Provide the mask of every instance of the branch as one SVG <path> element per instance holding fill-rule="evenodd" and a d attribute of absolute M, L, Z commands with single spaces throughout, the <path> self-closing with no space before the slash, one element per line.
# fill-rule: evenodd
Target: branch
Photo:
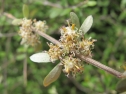
<path fill-rule="evenodd" d="M 25 88 L 27 85 L 27 54 L 26 52 L 26 57 L 23 63 L 23 74 L 24 86 Z"/>
<path fill-rule="evenodd" d="M 0 33 L 0 37 L 12 37 L 18 35 L 17 33 L 8 33 L 4 34 Z"/>
<path fill-rule="evenodd" d="M 43 5 L 48 6 L 59 8 L 64 9 L 65 7 L 65 9 L 69 8 L 74 9 L 83 5 L 87 3 L 88 1 L 89 0 L 85 0 L 83 1 L 78 3 L 78 4 L 71 6 L 64 7 L 60 5 L 62 4 L 58 3 L 53 3 L 47 0 L 46 0 L 42 2 Z"/>
<path fill-rule="evenodd" d="M 12 14 L 5 12 L 2 14 L 11 19 L 15 19 L 17 18 L 12 15 Z"/>
<path fill-rule="evenodd" d="M 58 3 L 53 3 L 46 0 L 41 2 L 43 3 L 42 4 L 46 6 L 56 7 L 57 8 L 62 8 L 62 6 Z"/>
<path fill-rule="evenodd" d="M 123 78 L 124 77 L 123 73 L 117 71 L 101 63 L 97 61 L 92 59 L 93 58 L 86 57 L 80 54 L 76 53 L 76 56 L 82 60 L 85 61 L 94 66 L 104 70 L 105 71 L 119 78 Z M 33 30 L 37 33 L 51 42 L 55 44 L 60 45 L 60 42 L 48 35 L 40 31 L 38 31 L 33 28 Z"/>
<path fill-rule="evenodd" d="M 85 61 L 94 66 L 104 70 L 105 71 L 119 78 L 122 78 L 126 76 L 126 74 L 124 74 L 113 69 L 95 60 L 94 60 L 91 58 L 86 57 L 80 54 L 77 54 L 76 52 L 76 56 L 82 60 Z M 32 28 L 34 31 L 35 32 L 42 36 L 43 37 L 51 42 L 60 46 L 60 42 L 48 35 L 40 31 L 37 31 L 33 26 Z M 5 14 L 5 17 L 6 15 L 9 19 L 10 18 L 14 19 L 15 17 L 13 15 L 9 14 Z"/>

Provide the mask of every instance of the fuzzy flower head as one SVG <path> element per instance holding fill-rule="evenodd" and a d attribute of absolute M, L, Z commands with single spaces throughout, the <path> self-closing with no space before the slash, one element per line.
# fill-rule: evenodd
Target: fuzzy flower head
<path fill-rule="evenodd" d="M 78 23 L 79 22 L 74 13 L 71 14 L 72 18 L 72 25 L 68 24 L 68 26 L 64 27 L 61 28 L 61 36 L 59 40 L 60 44 L 61 45 L 51 44 L 53 43 L 48 44 L 50 48 L 47 52 L 43 52 L 32 55 L 30 58 L 32 61 L 40 63 L 41 62 L 55 62 L 56 60 L 60 60 L 60 63 L 55 66 L 52 70 L 45 78 L 43 82 L 44 86 L 47 86 L 56 80 L 57 80 L 62 70 L 68 77 L 71 75 L 76 76 L 76 74 L 81 73 L 82 73 L 84 68 L 84 64 L 76 55 L 76 53 L 83 55 L 87 57 L 92 57 L 92 51 L 91 51 L 94 47 L 94 43 L 96 40 L 91 38 L 87 39 L 84 38 L 84 34 L 89 30 L 92 25 L 93 21 L 93 17 L 92 16 L 88 16 L 80 27 Z"/>
<path fill-rule="evenodd" d="M 22 19 L 16 19 L 12 22 L 16 22 L 14 24 L 16 23 L 16 25 L 20 25 L 20 29 L 19 32 L 18 32 L 22 39 L 21 44 L 31 45 L 32 46 L 36 46 L 36 45 L 41 43 L 40 40 L 40 39 L 39 35 L 35 32 L 34 32 L 33 28 L 42 32 L 47 32 L 45 31 L 49 28 L 48 27 L 45 22 L 46 21 L 39 21 L 33 20 L 33 21 L 30 19 L 24 18 Z"/>
<path fill-rule="evenodd" d="M 32 24 L 32 20 L 31 19 L 23 18 L 21 23 L 22 27 L 30 27 Z"/>
<path fill-rule="evenodd" d="M 49 57 L 50 55 L 50 60 L 53 62 L 59 59 L 60 59 L 61 55 L 62 57 L 63 51 L 59 46 L 58 46 L 51 43 L 49 44 L 48 44 L 50 48 L 48 51 Z"/>
<path fill-rule="evenodd" d="M 47 32 L 46 31 L 48 28 L 48 26 L 47 26 L 45 21 L 36 21 L 35 20 L 34 25 L 37 31 L 38 30 L 43 32 Z"/>
<path fill-rule="evenodd" d="M 83 54 L 85 56 L 92 57 L 91 51 L 94 47 L 94 43 L 96 40 L 95 39 L 91 39 L 91 37 L 88 39 L 82 39 L 82 41 L 79 41 L 77 44 L 77 49 L 79 50 L 76 50 L 80 53 L 78 54 Z"/>
<path fill-rule="evenodd" d="M 77 27 L 76 29 L 74 24 L 72 24 L 72 26 L 63 27 L 59 30 L 61 30 L 61 36 L 60 41 L 62 42 L 66 42 L 78 40 L 76 39 L 79 37 L 79 33 L 76 31 L 78 31 Z"/>
<path fill-rule="evenodd" d="M 72 56 L 68 57 L 69 56 L 65 57 L 62 61 L 62 63 L 64 66 L 63 73 L 64 71 L 67 75 L 68 77 L 70 73 L 74 76 L 78 73 L 83 71 L 83 65 L 80 59 L 71 57 Z"/>

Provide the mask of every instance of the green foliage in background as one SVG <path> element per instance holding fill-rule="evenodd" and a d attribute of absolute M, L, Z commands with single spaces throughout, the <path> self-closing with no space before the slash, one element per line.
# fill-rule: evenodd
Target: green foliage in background
<path fill-rule="evenodd" d="M 121 67 L 122 64 L 126 63 L 126 5 L 126 0 L 115 0 L 117 1 L 109 0 L 64 0 L 58 1 L 60 0 L 49 0 L 51 1 L 43 0 L 6 0 L 6 2 L 3 0 L 0 3 L 0 61 L 0 93 L 3 94 L 88 94 L 86 93 L 93 94 L 103 93 L 110 94 L 117 94 L 117 90 L 121 93 L 123 91 L 118 90 L 116 86 L 121 79 L 118 79 L 112 75 L 106 72 L 91 65 L 85 65 L 84 73 L 81 75 L 77 75 L 76 81 L 68 79 L 64 74 L 61 74 L 60 78 L 55 82 L 48 87 L 44 87 L 42 83 L 45 77 L 56 64 L 57 63 L 51 64 L 53 63 L 43 64 L 38 64 L 30 61 L 29 56 L 36 53 L 34 48 L 28 46 L 28 49 L 20 44 L 21 39 L 18 35 L 17 32 L 19 29 L 11 24 L 12 19 L 11 19 L 4 15 L 8 14 L 7 13 L 11 14 L 19 19 L 25 16 L 28 17 L 27 13 L 23 15 L 22 11 L 22 7 L 24 3 L 29 4 L 29 18 L 35 18 L 38 20 L 45 20 L 49 27 L 48 34 L 56 39 L 60 39 L 60 29 L 63 25 L 67 25 L 66 21 L 69 17 L 69 12 L 75 12 L 79 18 L 81 24 L 88 15 L 92 15 L 94 19 L 94 22 L 92 27 L 85 37 L 93 36 L 91 37 L 98 40 L 95 44 L 95 48 L 93 51 L 93 59 L 98 61 L 119 71 L 124 71 Z M 41 49 L 39 52 L 44 50 L 48 50 L 48 45 L 46 44 L 47 40 L 43 38 L 40 39 L 42 44 Z M 25 68 L 27 63 L 27 69 Z M 25 78 L 27 74 L 27 79 Z"/>

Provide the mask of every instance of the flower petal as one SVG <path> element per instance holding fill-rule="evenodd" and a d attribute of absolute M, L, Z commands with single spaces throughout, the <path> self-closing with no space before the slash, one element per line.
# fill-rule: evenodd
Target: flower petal
<path fill-rule="evenodd" d="M 30 56 L 31 61 L 39 63 L 44 63 L 51 62 L 50 59 L 50 58 L 49 54 L 45 52 L 40 52 L 42 53 L 38 53 L 31 55 L 33 56 Z"/>
<path fill-rule="evenodd" d="M 62 67 L 62 65 L 58 64 L 49 72 L 49 73 L 45 78 L 43 82 L 43 84 L 45 87 L 49 85 L 53 82 L 57 80 L 59 77 L 61 73 Z"/>
<path fill-rule="evenodd" d="M 84 21 L 80 28 L 80 30 L 84 35 L 91 27 L 93 22 L 93 18 L 91 14 L 90 16 L 87 17 Z"/>

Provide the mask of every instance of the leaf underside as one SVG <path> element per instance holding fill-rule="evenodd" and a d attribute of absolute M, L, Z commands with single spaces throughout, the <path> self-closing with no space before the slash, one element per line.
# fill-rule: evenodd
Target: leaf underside
<path fill-rule="evenodd" d="M 88 32 L 92 25 L 93 21 L 93 17 L 91 15 L 86 18 L 81 26 L 79 31 L 80 31 L 84 34 Z"/>
<path fill-rule="evenodd" d="M 40 52 L 42 53 L 37 53 L 32 55 L 31 57 L 30 55 L 30 59 L 34 62 L 40 63 L 44 63 L 51 62 L 50 59 L 50 58 L 49 54 L 45 52 Z"/>
<path fill-rule="evenodd" d="M 43 82 L 43 84 L 45 87 L 49 85 L 53 82 L 57 80 L 59 77 L 61 73 L 62 67 L 62 65 L 57 64 L 49 73 L 45 78 Z"/>

